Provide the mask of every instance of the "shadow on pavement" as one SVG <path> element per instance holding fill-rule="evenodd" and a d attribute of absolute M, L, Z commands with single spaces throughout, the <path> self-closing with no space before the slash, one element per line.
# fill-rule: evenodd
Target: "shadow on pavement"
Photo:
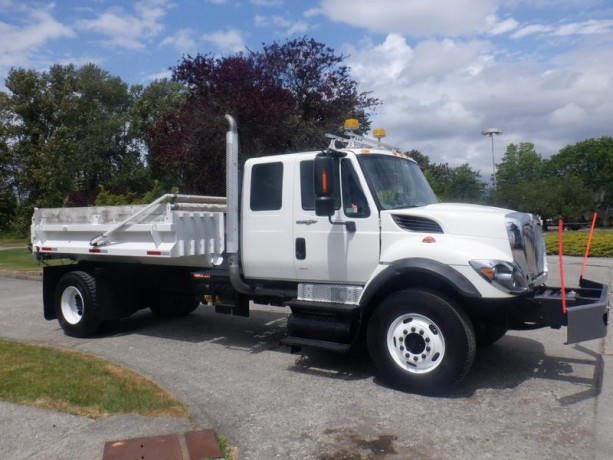
<path fill-rule="evenodd" d="M 531 379 L 542 379 L 567 384 L 568 394 L 557 398 L 561 406 L 567 406 L 596 397 L 601 393 L 604 367 L 604 362 L 601 355 L 581 345 L 576 345 L 572 348 L 583 356 L 577 357 L 562 357 L 546 355 L 543 343 L 528 338 L 512 336 L 506 336 L 498 342 L 490 347 L 478 349 L 474 365 L 463 385 L 456 392 L 455 397 L 469 397 L 479 389 L 508 389 L 517 387 Z"/>
<path fill-rule="evenodd" d="M 451 398 L 470 398 L 479 390 L 488 389 L 501 390 L 515 388 L 532 379 L 543 379 L 569 384 L 570 392 L 557 398 L 561 406 L 566 406 L 597 397 L 601 392 L 604 367 L 602 355 L 581 345 L 575 345 L 572 349 L 579 353 L 578 357 L 547 356 L 542 342 L 523 337 L 507 335 L 494 345 L 478 349 L 472 369 L 460 387 L 444 397 Z M 104 337 L 136 334 L 195 343 L 210 343 L 249 353 L 259 353 L 267 351 L 290 353 L 290 348 L 279 344 L 285 333 L 287 313 L 284 309 L 277 311 L 253 310 L 248 318 L 213 313 L 212 307 L 201 306 L 197 311 L 185 317 L 168 320 L 158 318 L 147 310 L 138 313 L 116 324 Z M 341 380 L 360 380 L 373 378 L 374 374 L 369 358 L 365 343 L 359 343 L 348 354 L 339 354 L 320 350 L 305 348 L 295 355 L 295 361 L 289 369 L 294 372 Z M 376 378 L 376 384 L 385 385 Z"/>
<path fill-rule="evenodd" d="M 216 343 L 228 348 L 238 349 L 253 353 L 277 349 L 289 353 L 289 348 L 279 346 L 279 342 L 285 335 L 285 327 L 287 315 L 283 310 L 277 312 L 253 310 L 250 317 L 239 317 L 214 313 L 212 308 L 207 306 L 200 306 L 195 312 L 183 317 L 171 319 L 163 319 L 156 316 L 147 310 L 140 311 L 128 318 L 123 319 L 107 330 L 106 334 L 99 335 L 98 338 L 135 334 L 194 343 Z"/>

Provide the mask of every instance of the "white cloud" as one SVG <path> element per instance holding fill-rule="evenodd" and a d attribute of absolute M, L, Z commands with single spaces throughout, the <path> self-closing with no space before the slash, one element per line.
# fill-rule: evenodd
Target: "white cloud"
<path fill-rule="evenodd" d="M 533 24 L 522 27 L 512 34 L 511 38 L 517 39 L 524 38 L 531 35 L 540 35 L 558 37 L 576 35 L 613 34 L 613 20 L 597 20 L 593 19 L 588 21 L 569 23 L 558 25 Z"/>
<path fill-rule="evenodd" d="M 283 29 L 282 35 L 288 36 L 305 33 L 312 27 L 306 22 L 301 20 L 293 21 L 277 15 L 271 16 L 270 17 L 259 15 L 254 16 L 254 26 L 262 28 L 266 28 L 273 26 Z"/>
<path fill-rule="evenodd" d="M 245 50 L 245 45 L 243 37 L 240 31 L 235 29 L 229 29 L 225 31 L 217 31 L 203 35 L 202 39 L 215 45 L 221 52 L 237 52 Z"/>
<path fill-rule="evenodd" d="M 387 33 L 398 33 L 406 36 L 421 37 L 434 35 L 455 36 L 472 33 L 485 27 L 487 17 L 495 13 L 496 7 L 496 0 L 376 0 L 321 0 L 321 10 L 330 20 L 346 23 L 376 32 Z"/>
<path fill-rule="evenodd" d="M 404 38 L 397 34 L 389 34 L 381 45 L 375 45 L 370 41 L 365 41 L 357 48 L 351 45 L 347 45 L 344 50 L 350 57 L 349 62 L 352 76 L 361 82 L 366 88 L 383 87 L 393 84 L 405 74 L 413 56 L 413 51 Z"/>
<path fill-rule="evenodd" d="M 568 126 L 572 126 L 578 123 L 582 123 L 586 119 L 587 115 L 586 110 L 572 102 L 551 112 L 551 124 L 563 127 Z"/>
<path fill-rule="evenodd" d="M 172 70 L 168 69 L 164 69 L 157 72 L 146 75 L 143 79 L 143 81 L 148 83 L 149 82 L 156 80 L 167 79 L 171 79 L 172 75 Z"/>
<path fill-rule="evenodd" d="M 258 6 L 269 7 L 280 6 L 284 4 L 283 0 L 251 0 L 251 4 Z"/>
<path fill-rule="evenodd" d="M 192 54 L 196 52 L 198 47 L 196 41 L 192 38 L 194 31 L 190 29 L 181 29 L 173 35 L 167 36 L 160 42 L 160 46 L 170 46 L 174 47 L 177 52 L 187 54 Z"/>
<path fill-rule="evenodd" d="M 0 22 L 0 67 L 9 67 L 26 66 L 45 45 L 54 40 L 64 38 L 71 38 L 75 37 L 74 31 L 54 18 L 51 13 L 53 5 L 45 9 L 33 10 L 29 11 L 23 25 L 19 26 Z"/>
<path fill-rule="evenodd" d="M 307 23 L 303 21 L 295 21 L 286 31 L 287 35 L 305 34 L 309 29 L 310 31 L 310 25 Z"/>
<path fill-rule="evenodd" d="M 553 59 L 525 60 L 523 54 L 502 55 L 486 40 L 430 39 L 417 42 L 411 47 L 402 35 L 389 34 L 381 43 L 365 41 L 358 47 L 346 47 L 352 74 L 363 90 L 371 90 L 383 103 L 373 115 L 373 127 L 387 127 L 387 142 L 407 149 L 416 148 L 436 162 L 448 162 L 454 166 L 468 161 L 472 167 L 487 175 L 491 173 L 491 156 L 489 145 L 480 133 L 483 128 L 500 127 L 504 132 L 496 141 L 496 157 L 498 162 L 509 143 L 533 142 L 538 152 L 547 157 L 566 145 L 588 138 L 612 134 L 610 122 L 613 117 L 613 100 L 603 95 L 613 95 L 613 49 L 605 39 L 600 42 L 591 40 Z"/>
<path fill-rule="evenodd" d="M 442 40 L 426 40 L 419 43 L 414 49 L 414 61 L 409 70 L 409 76 L 414 79 L 428 79 L 435 80 L 448 79 L 449 75 L 453 74 L 460 78 L 466 74 L 479 74 L 490 58 L 485 53 L 489 48 L 489 42 L 476 40 L 468 41 L 461 41 L 450 39 Z"/>
<path fill-rule="evenodd" d="M 257 27 L 267 27 L 270 23 L 267 17 L 265 16 L 260 15 L 256 15 L 254 18 L 254 25 Z"/>
<path fill-rule="evenodd" d="M 584 35 L 608 33 L 613 32 L 613 20 L 589 20 L 584 22 L 564 24 L 559 27 L 551 34 L 555 36 L 578 35 Z"/>
<path fill-rule="evenodd" d="M 309 18 L 317 16 L 322 14 L 322 13 L 321 9 L 317 8 L 313 8 L 306 10 L 303 14 L 304 17 Z"/>
<path fill-rule="evenodd" d="M 546 34 L 550 33 L 555 29 L 551 26 L 540 24 L 534 24 L 526 26 L 520 28 L 515 32 L 511 36 L 511 38 L 516 39 L 524 38 L 531 35 L 540 34 Z"/>
<path fill-rule="evenodd" d="M 111 7 L 94 19 L 79 21 L 77 25 L 80 30 L 98 33 L 106 37 L 103 41 L 104 45 L 115 46 L 130 49 L 144 49 L 146 41 L 158 35 L 163 29 L 162 19 L 170 5 L 167 0 L 144 0 L 134 4 L 134 14 L 127 13 L 122 7 Z"/>
<path fill-rule="evenodd" d="M 497 21 L 495 17 L 490 17 L 492 18 L 487 21 L 492 23 L 491 24 L 487 34 L 491 35 L 500 35 L 508 33 L 518 28 L 519 24 L 514 18 L 508 18 L 502 21 Z"/>

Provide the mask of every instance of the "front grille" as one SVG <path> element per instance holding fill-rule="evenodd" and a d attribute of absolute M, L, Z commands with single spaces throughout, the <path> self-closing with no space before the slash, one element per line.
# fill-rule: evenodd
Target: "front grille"
<path fill-rule="evenodd" d="M 512 236 L 511 247 L 515 261 L 520 267 L 530 285 L 541 279 L 547 274 L 546 255 L 544 239 L 540 222 L 530 214 L 520 213 L 512 213 L 507 215 L 507 229 Z"/>
<path fill-rule="evenodd" d="M 436 222 L 427 218 L 415 216 L 391 215 L 396 224 L 405 230 L 409 231 L 427 233 L 444 233 L 440 225 Z"/>

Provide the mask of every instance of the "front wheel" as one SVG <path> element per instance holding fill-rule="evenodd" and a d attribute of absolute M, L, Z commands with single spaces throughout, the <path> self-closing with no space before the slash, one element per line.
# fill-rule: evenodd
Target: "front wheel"
<path fill-rule="evenodd" d="M 89 336 L 97 332 L 103 324 L 98 315 L 98 309 L 95 278 L 86 272 L 82 271 L 74 271 L 65 274 L 60 280 L 57 286 L 55 298 L 55 308 L 58 321 L 66 335 L 82 338 Z"/>
<path fill-rule="evenodd" d="M 382 380 L 400 390 L 424 394 L 435 394 L 444 392 L 460 382 L 468 372 L 473 362 L 476 348 L 475 335 L 471 322 L 464 312 L 456 307 L 448 300 L 432 292 L 413 289 L 407 289 L 393 294 L 384 300 L 375 311 L 369 322 L 367 337 L 369 352 L 377 374 Z"/>

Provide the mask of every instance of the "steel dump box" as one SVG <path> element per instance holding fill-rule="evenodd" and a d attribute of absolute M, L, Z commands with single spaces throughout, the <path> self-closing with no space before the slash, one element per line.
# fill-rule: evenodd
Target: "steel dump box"
<path fill-rule="evenodd" d="M 165 195 L 149 205 L 78 207 L 68 208 L 45 208 L 35 209 L 31 227 L 32 248 L 39 258 L 54 258 L 67 257 L 77 260 L 110 260 L 120 261 L 125 258 L 147 264 L 208 267 L 221 264 L 223 260 L 226 201 L 224 197 L 216 197 L 185 195 Z"/>

